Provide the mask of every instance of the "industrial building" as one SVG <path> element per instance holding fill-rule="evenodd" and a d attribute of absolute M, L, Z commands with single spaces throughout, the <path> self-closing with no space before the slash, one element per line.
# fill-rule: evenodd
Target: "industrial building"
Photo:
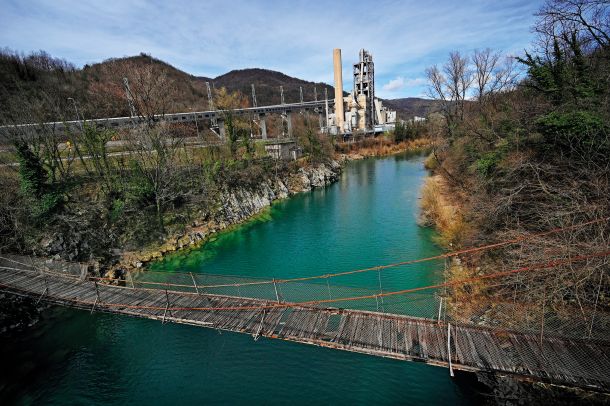
<path fill-rule="evenodd" d="M 298 146 L 296 141 L 291 139 L 286 139 L 282 140 L 278 140 L 271 142 L 267 142 L 265 145 L 265 150 L 268 155 L 275 159 L 292 160 L 296 160 L 302 156 L 303 152 L 302 148 Z"/>
<path fill-rule="evenodd" d="M 334 49 L 333 54 L 335 96 L 334 112 L 327 114 L 327 130 L 332 134 L 339 134 L 348 135 L 356 133 L 375 133 L 382 132 L 392 129 L 396 121 L 396 112 L 384 107 L 381 100 L 375 98 L 374 63 L 372 55 L 362 48 L 359 53 L 359 61 L 353 65 L 353 91 L 348 96 L 344 96 L 342 74 L 342 58 L 340 49 Z"/>

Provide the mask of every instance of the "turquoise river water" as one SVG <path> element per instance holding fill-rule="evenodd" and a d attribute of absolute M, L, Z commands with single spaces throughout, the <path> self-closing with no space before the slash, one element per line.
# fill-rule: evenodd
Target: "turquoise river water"
<path fill-rule="evenodd" d="M 251 336 L 126 317 L 67 309 L 51 308 L 43 313 L 42 320 L 30 329 L 1 339 L 0 403 L 35 404 L 437 404 L 469 404 L 476 401 L 467 386 L 449 378 L 448 370 L 419 363 L 399 361 L 262 338 L 255 342 Z M 153 266 L 158 271 L 183 271 L 280 278 L 323 274 L 429 256 L 440 251 L 431 241 L 432 231 L 417 225 L 419 191 L 426 176 L 421 157 L 401 155 L 382 159 L 370 159 L 348 163 L 338 183 L 275 203 L 266 215 L 233 231 L 222 234 L 196 251 L 171 257 Z M 403 277 L 393 278 L 384 289 L 422 286 L 440 280 L 440 263 L 427 263 L 409 269 Z"/>

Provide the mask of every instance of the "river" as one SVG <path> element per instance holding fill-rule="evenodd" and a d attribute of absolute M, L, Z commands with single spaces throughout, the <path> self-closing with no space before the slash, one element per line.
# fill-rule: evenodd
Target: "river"
<path fill-rule="evenodd" d="M 418 363 L 399 361 L 262 338 L 255 342 L 250 336 L 189 326 L 169 324 L 120 316 L 65 309 L 51 308 L 43 313 L 41 321 L 27 331 L 0 339 L 2 370 L 0 374 L 0 398 L 9 403 L 82 404 L 211 404 L 411 404 L 468 404 L 473 402 L 470 392 L 450 378 L 448 370 Z M 432 230 L 417 226 L 419 191 L 426 176 L 421 157 L 397 156 L 381 159 L 370 159 L 348 163 L 338 183 L 278 202 L 264 215 L 244 226 L 222 234 L 196 251 L 171 257 L 152 266 L 157 271 L 183 271 L 263 277 L 285 278 L 338 272 L 438 254 L 440 250 L 431 242 Z M 412 268 L 387 282 L 383 289 L 402 289 L 439 282 L 442 263 L 425 263 Z"/>

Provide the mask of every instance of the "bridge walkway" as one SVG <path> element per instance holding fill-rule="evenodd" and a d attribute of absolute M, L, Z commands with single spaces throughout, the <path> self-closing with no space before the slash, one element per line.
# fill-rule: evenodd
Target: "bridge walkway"
<path fill-rule="evenodd" d="M 453 324 L 437 320 L 361 310 L 308 306 L 257 299 L 159 289 L 134 288 L 101 283 L 85 278 L 50 272 L 43 273 L 0 264 L 0 290 L 30 297 L 47 302 L 92 311 L 99 311 L 249 334 L 256 338 L 265 337 L 402 360 L 418 361 L 455 370 L 496 372 L 549 382 L 606 391 L 610 391 L 610 342 L 572 339 L 549 335 L 542 337 L 514 331 L 503 331 L 482 326 Z"/>

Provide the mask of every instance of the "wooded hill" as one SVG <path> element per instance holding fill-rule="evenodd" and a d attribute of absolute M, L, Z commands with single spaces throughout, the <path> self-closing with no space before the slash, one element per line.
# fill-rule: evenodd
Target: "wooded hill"
<path fill-rule="evenodd" d="M 209 109 L 205 81 L 218 90 L 224 87 L 230 92 L 240 92 L 246 105 L 251 105 L 251 84 L 255 85 L 258 105 L 280 104 L 280 85 L 284 90 L 285 103 L 294 103 L 300 101 L 299 88 L 302 87 L 304 100 L 315 100 L 314 87 L 317 92 L 318 99 L 323 99 L 325 90 L 332 99 L 335 89 L 328 84 L 312 82 L 288 76 L 280 72 L 257 68 L 234 70 L 215 78 L 197 77 L 180 70 L 165 62 L 146 54 L 129 57 L 109 59 L 103 62 L 85 66 L 81 69 L 64 60 L 53 57 L 43 51 L 24 56 L 6 49 L 0 52 L 0 119 L 2 123 L 29 122 L 43 120 L 73 120 L 76 114 L 70 97 L 77 102 L 81 115 L 86 118 L 94 118 L 130 115 L 122 78 L 127 77 L 131 87 L 141 87 L 155 79 L 155 87 L 159 87 L 159 81 L 163 82 L 164 93 L 159 98 L 157 113 Z M 401 119 L 410 118 L 414 115 L 424 116 L 430 112 L 438 111 L 440 105 L 437 101 L 414 98 L 386 100 L 388 106 L 397 110 Z M 53 111 L 40 108 L 41 104 L 50 104 L 54 106 Z"/>
<path fill-rule="evenodd" d="M 278 104 L 281 102 L 280 91 L 280 85 L 284 90 L 285 103 L 294 103 L 300 101 L 299 87 L 303 88 L 303 97 L 304 101 L 314 100 L 314 87 L 316 88 L 318 100 L 324 99 L 324 90 L 326 88 L 329 98 L 334 97 L 334 88 L 328 84 L 311 82 L 288 76 L 280 72 L 270 70 L 255 68 L 249 69 L 233 70 L 227 73 L 212 79 L 200 78 L 203 81 L 209 81 L 216 88 L 225 87 L 230 91 L 238 91 L 250 97 L 251 93 L 251 84 L 255 84 L 258 105 L 267 105 Z"/>

